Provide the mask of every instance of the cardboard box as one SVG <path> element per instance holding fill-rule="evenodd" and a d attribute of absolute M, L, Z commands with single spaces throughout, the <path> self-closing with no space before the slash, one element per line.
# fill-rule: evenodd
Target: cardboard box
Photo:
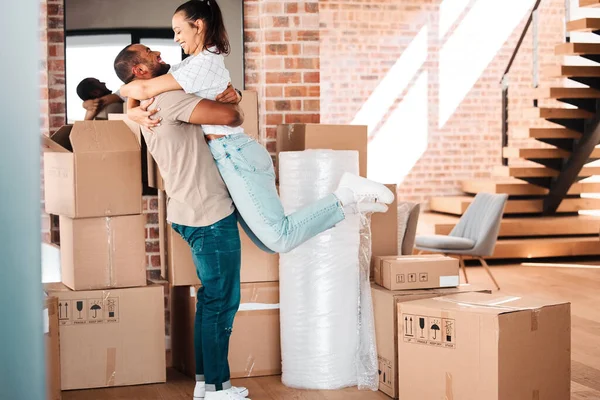
<path fill-rule="evenodd" d="M 101 291 L 72 291 L 62 285 L 49 284 L 46 288 L 50 295 L 58 297 L 59 304 L 60 346 L 62 390 L 120 386 L 166 382 L 164 300 L 163 286 L 155 285 L 137 288 L 117 289 Z"/>
<path fill-rule="evenodd" d="M 241 125 L 244 130 L 246 134 L 258 140 L 259 138 L 258 107 L 258 96 L 257 92 L 245 90 L 246 91 L 242 91 L 242 99 L 239 105 L 244 113 L 244 123 Z"/>
<path fill-rule="evenodd" d="M 45 207 L 47 213 L 75 218 L 82 218 L 138 214 L 142 214 L 142 187 L 140 159 L 140 145 L 130 129 L 122 121 L 79 121 L 61 128 L 49 138 L 42 136 L 44 153 Z"/>
<path fill-rule="evenodd" d="M 374 311 L 376 338 L 379 367 L 379 390 L 394 398 L 398 398 L 398 382 L 397 378 L 398 370 L 398 332 L 397 311 L 400 303 L 415 300 L 469 292 L 480 292 L 491 293 L 491 291 L 474 285 L 461 285 L 455 288 L 420 290 L 391 291 L 376 285 L 372 285 L 372 295 Z M 413 397 L 417 399 L 425 399 L 425 397 Z"/>
<path fill-rule="evenodd" d="M 460 284 L 459 269 L 459 263 L 457 259 L 440 255 L 415 255 L 413 256 L 398 256 L 393 258 L 387 257 L 379 258 L 375 264 L 374 281 L 379 285 L 391 290 L 424 289 L 451 287 L 455 287 Z"/>
<path fill-rule="evenodd" d="M 266 253 L 258 248 L 245 233 L 241 226 L 238 225 L 240 233 L 241 247 L 242 251 L 241 270 L 241 283 L 264 282 L 271 282 L 279 280 L 279 255 Z M 172 286 L 190 286 L 199 285 L 200 281 L 197 276 L 196 269 L 193 261 L 190 246 L 168 225 L 167 230 L 168 279 Z"/>
<path fill-rule="evenodd" d="M 87 290 L 124 287 L 144 286 L 146 282 L 146 270 L 145 225 L 146 219 L 144 215 L 78 219 L 72 219 L 65 217 L 60 217 L 60 229 L 61 239 L 60 254 L 62 283 L 74 290 Z"/>
<path fill-rule="evenodd" d="M 59 337 L 58 314 L 58 299 L 55 297 L 45 297 L 44 302 L 43 316 L 44 326 L 44 338 L 46 354 L 46 400 L 61 400 L 61 376 Z"/>
<path fill-rule="evenodd" d="M 399 247 L 398 224 L 398 203 L 396 197 L 393 203 L 389 205 L 387 213 L 374 213 L 371 217 L 371 247 L 372 253 L 371 262 L 370 277 L 374 278 L 375 257 L 380 256 L 385 256 L 398 255 Z M 387 187 L 396 195 L 397 193 L 397 185 L 388 183 Z"/>
<path fill-rule="evenodd" d="M 126 113 L 120 114 L 108 114 L 108 120 L 119 120 L 124 122 L 128 126 L 135 136 L 142 149 L 145 150 L 146 155 L 142 157 L 142 181 L 146 183 L 148 187 L 164 190 L 164 181 L 163 181 L 157 166 L 151 154 L 147 149 L 146 145 L 143 142 L 140 125 L 132 121 L 128 118 Z"/>
<path fill-rule="evenodd" d="M 277 156 L 280 152 L 287 151 L 301 151 L 309 149 L 354 150 L 359 151 L 359 170 L 360 176 L 366 177 L 367 171 L 367 156 L 368 132 L 366 126 L 352 125 L 299 124 L 290 124 L 277 126 L 277 135 L 276 150 Z"/>
<path fill-rule="evenodd" d="M 570 337 L 570 304 L 508 296 L 504 294 L 485 295 L 474 293 L 468 293 L 446 297 L 401 303 L 398 311 L 398 328 L 402 336 L 399 340 L 399 393 L 401 399 L 422 399 L 501 400 L 536 399 L 561 400 L 570 398 L 570 371 L 571 366 Z"/>
<path fill-rule="evenodd" d="M 279 319 L 279 286 L 277 282 L 269 283 L 246 283 L 241 285 L 241 303 L 240 308 L 235 318 L 229 348 L 229 359 L 231 378 L 239 378 L 274 375 L 281 374 L 280 326 Z M 172 308 L 172 344 L 173 364 L 174 368 L 191 377 L 195 377 L 194 340 L 194 322 L 196 306 L 196 287 L 173 287 Z"/>

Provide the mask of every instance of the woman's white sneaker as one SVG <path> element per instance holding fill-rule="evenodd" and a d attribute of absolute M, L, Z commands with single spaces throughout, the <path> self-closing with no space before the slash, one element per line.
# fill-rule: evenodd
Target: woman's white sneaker
<path fill-rule="evenodd" d="M 395 194 L 384 185 L 356 175 L 345 172 L 341 179 L 337 189 L 334 193 L 340 200 L 344 206 L 350 205 L 351 203 L 372 202 L 378 202 L 386 204 L 391 204 L 394 200 Z M 352 193 L 351 199 L 347 194 Z"/>

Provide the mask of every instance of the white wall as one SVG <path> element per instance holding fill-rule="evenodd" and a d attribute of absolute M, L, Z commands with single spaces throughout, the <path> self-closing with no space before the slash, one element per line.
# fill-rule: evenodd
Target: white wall
<path fill-rule="evenodd" d="M 65 16 L 66 30 L 126 28 L 171 28 L 171 18 L 175 9 L 185 0 L 65 0 Z M 243 7 L 242 0 L 217 0 L 221 8 L 231 43 L 231 53 L 226 59 L 226 64 L 230 71 L 233 84 L 238 88 L 243 89 L 243 26 L 242 15 Z"/>

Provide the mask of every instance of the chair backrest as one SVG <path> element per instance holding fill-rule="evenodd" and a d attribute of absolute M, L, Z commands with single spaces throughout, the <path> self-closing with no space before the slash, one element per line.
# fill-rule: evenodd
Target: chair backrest
<path fill-rule="evenodd" d="M 420 211 L 420 205 L 417 203 L 404 202 L 399 204 L 398 209 L 399 214 L 398 219 L 399 231 L 400 255 L 412 255 L 413 253 L 418 222 Z"/>
<path fill-rule="evenodd" d="M 470 250 L 466 253 L 483 257 L 492 255 L 498 236 L 501 221 L 508 196 L 505 194 L 498 194 L 480 193 L 475 196 L 473 201 L 449 235 L 453 236 L 467 238 L 475 241 L 475 247 Z"/>

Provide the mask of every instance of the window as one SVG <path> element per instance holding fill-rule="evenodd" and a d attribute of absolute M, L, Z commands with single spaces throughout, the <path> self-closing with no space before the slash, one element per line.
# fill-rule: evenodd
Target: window
<path fill-rule="evenodd" d="M 101 35 L 67 36 L 66 41 L 66 89 L 67 119 L 68 123 L 78 120 L 84 120 L 85 112 L 82 106 L 82 101 L 77 94 L 76 89 L 81 80 L 91 76 L 105 82 L 108 90 L 116 91 L 123 84 L 114 72 L 113 63 L 116 56 L 121 49 L 131 43 L 131 34 L 114 34 L 112 35 Z"/>

